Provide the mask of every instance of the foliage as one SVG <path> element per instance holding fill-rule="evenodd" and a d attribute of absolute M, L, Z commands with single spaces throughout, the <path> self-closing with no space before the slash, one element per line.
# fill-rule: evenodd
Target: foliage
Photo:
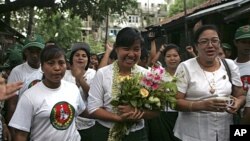
<path fill-rule="evenodd" d="M 170 17 L 176 14 L 184 11 L 184 0 L 176 0 L 175 3 L 170 6 L 170 9 L 167 16 Z M 196 1 L 192 0 L 186 0 L 186 5 L 187 9 L 189 9 L 197 6 L 198 5 L 199 5 L 209 0 L 194 0 Z"/>
<path fill-rule="evenodd" d="M 159 111 L 165 109 L 168 105 L 174 109 L 176 102 L 175 96 L 177 91 L 176 79 L 170 76 L 170 74 L 166 72 L 164 68 L 160 66 L 152 66 L 151 70 L 144 75 L 140 73 L 132 72 L 132 75 L 126 76 L 122 76 L 118 75 L 113 78 L 117 78 L 113 82 L 120 91 L 112 90 L 112 95 L 116 95 L 112 99 L 111 103 L 115 108 L 119 105 L 130 105 L 136 108 L 140 109 L 155 110 Z M 110 129 L 109 136 L 109 141 L 120 141 L 125 134 L 128 130 L 134 123 L 129 122 L 127 123 L 117 123 Z M 114 70 L 114 75 L 117 75 L 117 70 Z M 114 68 L 116 68 L 117 62 L 114 63 Z"/>
<path fill-rule="evenodd" d="M 39 33 L 40 34 L 44 37 L 45 41 L 52 40 L 58 43 L 61 47 L 68 48 L 70 47 L 72 43 L 82 41 L 82 37 L 81 28 L 83 26 L 81 23 L 81 19 L 77 16 L 71 18 L 71 19 L 68 17 L 69 13 L 69 11 L 64 13 L 57 13 L 48 17 L 46 16 L 48 15 L 44 14 L 43 10 L 42 10 L 37 13 L 37 17 L 39 17 L 35 23 L 36 23 L 34 31 L 35 33 Z"/>
<path fill-rule="evenodd" d="M 137 8 L 137 4 L 136 0 L 121 0 L 123 1 L 117 0 L 87 0 L 89 1 L 83 0 L 61 0 L 61 1 L 56 7 L 52 8 L 56 11 L 62 12 L 63 11 L 68 10 L 72 11 L 71 16 L 73 17 L 76 15 L 80 16 L 83 19 L 87 17 L 87 16 L 91 16 L 95 22 L 102 22 L 105 18 L 107 14 L 112 14 L 116 13 L 120 15 L 124 15 L 128 9 L 132 9 Z"/>
<path fill-rule="evenodd" d="M 121 90 L 120 92 L 115 99 L 112 100 L 112 105 L 117 106 L 123 104 L 129 104 L 133 106 L 133 107 L 149 109 L 150 110 L 164 110 L 165 106 L 167 106 L 168 102 L 173 105 L 170 107 L 174 107 L 175 101 L 175 95 L 177 91 L 177 88 L 175 83 L 177 79 L 171 78 L 170 74 L 167 73 L 163 67 L 159 66 L 153 66 L 151 69 L 146 75 L 142 75 L 138 73 L 133 74 L 133 76 L 119 77 L 118 78 L 118 82 L 119 80 Z"/>
<path fill-rule="evenodd" d="M 98 41 L 94 38 L 92 34 L 91 34 L 87 36 L 85 40 L 90 46 L 91 50 L 91 53 L 95 53 L 96 54 L 104 51 L 104 49 L 103 42 L 99 41 Z"/>

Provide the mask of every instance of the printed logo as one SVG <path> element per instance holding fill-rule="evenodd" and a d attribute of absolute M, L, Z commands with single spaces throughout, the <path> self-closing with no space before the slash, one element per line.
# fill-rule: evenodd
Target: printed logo
<path fill-rule="evenodd" d="M 241 76 L 241 80 L 243 84 L 243 89 L 246 91 L 248 91 L 250 82 L 250 76 L 248 75 L 243 75 L 245 76 Z"/>
<path fill-rule="evenodd" d="M 56 103 L 52 109 L 50 116 L 50 120 L 52 125 L 53 125 L 53 127 L 59 130 L 66 130 L 71 124 L 74 118 L 75 112 L 75 111 L 74 107 L 67 102 L 63 101 L 62 102 L 58 102 L 57 105 Z"/>
<path fill-rule="evenodd" d="M 38 80 L 34 80 L 28 85 L 28 89 L 35 85 L 36 84 L 42 80 L 36 79 Z"/>

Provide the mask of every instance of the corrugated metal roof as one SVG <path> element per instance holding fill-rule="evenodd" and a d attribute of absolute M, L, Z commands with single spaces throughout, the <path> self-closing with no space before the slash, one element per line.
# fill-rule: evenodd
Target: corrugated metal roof
<path fill-rule="evenodd" d="M 205 2 L 204 3 L 193 8 L 187 10 L 187 15 L 190 15 L 199 10 L 200 10 L 211 7 L 212 6 L 222 3 L 222 2 L 226 0 L 209 0 Z M 180 12 L 182 13 L 179 13 L 171 17 L 166 19 L 167 20 L 164 20 L 155 26 L 160 25 L 161 25 L 169 23 L 180 18 L 184 16 L 184 12 Z"/>
<path fill-rule="evenodd" d="M 208 8 L 204 9 L 205 10 L 200 10 L 200 11 L 195 13 L 188 16 L 187 17 L 188 20 L 191 19 L 203 16 L 209 14 L 222 11 L 230 9 L 237 7 L 239 7 L 243 4 L 249 2 L 249 0 L 236 0 L 232 1 L 222 4 Z"/>

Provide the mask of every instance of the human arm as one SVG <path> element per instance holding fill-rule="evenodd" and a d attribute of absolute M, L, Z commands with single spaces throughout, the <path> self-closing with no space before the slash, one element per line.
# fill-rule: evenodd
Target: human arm
<path fill-rule="evenodd" d="M 98 69 L 108 65 L 108 63 L 109 57 L 113 49 L 113 46 L 110 44 L 108 43 L 104 46 L 106 46 L 106 49 L 104 54 L 102 58 L 98 67 Z"/>
<path fill-rule="evenodd" d="M 232 96 L 234 97 L 232 97 L 234 100 L 234 104 L 227 109 L 228 112 L 234 114 L 236 114 L 238 110 L 244 106 L 246 101 L 246 98 L 244 94 L 244 89 L 243 91 L 242 87 L 240 87 L 233 85 L 233 91 Z"/>
<path fill-rule="evenodd" d="M 189 54 L 190 55 L 193 57 L 194 57 L 198 56 L 196 55 L 192 46 L 186 46 L 186 50 Z"/>
<path fill-rule="evenodd" d="M 7 140 L 11 141 L 11 134 L 7 125 L 5 122 L 4 118 L 3 116 L 1 121 L 2 123 L 2 138 L 3 140 Z"/>
<path fill-rule="evenodd" d="M 76 85 L 81 87 L 84 92 L 84 95 L 85 93 L 87 97 L 88 96 L 89 86 L 89 84 L 87 82 L 86 77 L 85 79 L 84 75 L 86 72 L 85 67 L 84 69 L 85 65 L 83 68 L 73 65 L 72 64 L 71 71 L 73 76 L 75 77 Z"/>
<path fill-rule="evenodd" d="M 178 92 L 176 96 L 177 101 L 177 105 L 176 109 L 179 111 L 188 112 L 205 111 L 220 112 L 224 112 L 227 108 L 226 102 L 223 100 L 218 99 L 214 98 L 207 99 L 203 100 L 186 100 L 185 97 L 186 94 L 179 92 Z"/>
<path fill-rule="evenodd" d="M 14 141 L 27 141 L 28 137 L 28 134 L 30 133 L 20 130 L 16 129 L 14 139 Z"/>
<path fill-rule="evenodd" d="M 23 82 L 17 82 L 6 84 L 5 83 L 5 79 L 0 76 L 0 100 L 5 100 L 10 98 L 16 95 L 16 93 L 15 92 L 21 88 L 22 88 L 23 84 Z"/>
<path fill-rule="evenodd" d="M 161 49 L 160 47 L 159 52 L 158 50 L 155 56 L 154 56 L 151 62 L 151 65 L 153 65 L 159 60 L 160 56 L 163 52 L 165 48 L 165 46 L 163 45 L 161 45 Z"/>

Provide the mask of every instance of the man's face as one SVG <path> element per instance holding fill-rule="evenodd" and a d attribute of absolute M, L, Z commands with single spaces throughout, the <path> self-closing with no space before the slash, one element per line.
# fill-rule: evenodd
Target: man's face
<path fill-rule="evenodd" d="M 235 41 L 235 46 L 236 46 L 238 50 L 238 54 L 243 55 L 250 55 L 250 38 L 246 38 L 244 39 L 240 39 Z"/>
<path fill-rule="evenodd" d="M 40 55 L 41 49 L 36 47 L 30 47 L 26 49 L 25 48 L 25 52 L 26 60 L 31 67 L 34 68 L 39 68 L 40 66 Z"/>

